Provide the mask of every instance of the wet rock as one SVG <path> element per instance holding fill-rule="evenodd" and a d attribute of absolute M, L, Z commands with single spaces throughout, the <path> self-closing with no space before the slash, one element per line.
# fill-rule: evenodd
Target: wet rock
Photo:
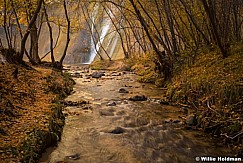
<path fill-rule="evenodd" d="M 81 154 L 77 153 L 76 154 L 68 156 L 65 156 L 65 160 L 68 160 L 66 159 L 71 160 L 76 160 L 80 159 L 80 155 Z"/>
<path fill-rule="evenodd" d="M 129 93 L 129 91 L 124 88 L 120 88 L 119 91 L 119 93 Z"/>
<path fill-rule="evenodd" d="M 184 107 L 182 107 L 183 110 L 181 111 L 185 114 L 188 114 L 188 108 Z"/>
<path fill-rule="evenodd" d="M 96 72 L 98 71 L 94 72 L 91 74 L 92 79 L 93 78 L 102 78 L 100 77 L 105 76 L 105 73 L 103 72 Z"/>
<path fill-rule="evenodd" d="M 169 105 L 169 102 L 168 101 L 160 100 L 159 103 L 163 105 Z"/>
<path fill-rule="evenodd" d="M 124 111 L 119 111 L 119 113 L 118 111 L 116 115 L 120 116 L 125 115 L 126 115 L 126 112 Z"/>
<path fill-rule="evenodd" d="M 170 121 L 166 120 L 165 119 L 164 123 L 170 123 Z"/>
<path fill-rule="evenodd" d="M 83 109 L 81 110 L 91 110 L 93 109 L 89 106 L 85 106 L 81 108 Z"/>
<path fill-rule="evenodd" d="M 82 75 L 78 72 L 74 72 L 73 77 L 82 77 Z"/>
<path fill-rule="evenodd" d="M 117 105 L 116 102 L 112 101 L 114 102 L 110 102 L 105 106 L 116 106 Z"/>
<path fill-rule="evenodd" d="M 83 105 L 89 103 L 86 101 L 61 101 L 61 105 L 62 104 L 66 106 L 78 106 Z"/>
<path fill-rule="evenodd" d="M 71 70 L 72 67 L 70 66 L 64 66 L 64 68 L 62 69 L 67 70 Z"/>
<path fill-rule="evenodd" d="M 197 120 L 196 115 L 188 115 L 186 118 L 186 122 L 185 120 L 186 124 L 187 124 L 191 126 L 193 126 L 197 125 Z"/>
<path fill-rule="evenodd" d="M 114 116 L 114 114 L 112 110 L 102 110 L 99 112 L 101 116 Z"/>
<path fill-rule="evenodd" d="M 126 100 L 122 101 L 121 105 L 122 104 L 128 104 L 128 102 L 129 101 Z"/>
<path fill-rule="evenodd" d="M 123 74 L 119 73 L 112 73 L 111 76 L 121 76 Z"/>
<path fill-rule="evenodd" d="M 124 129 L 120 127 L 117 127 L 109 133 L 114 134 L 121 134 L 125 132 L 125 130 Z"/>
<path fill-rule="evenodd" d="M 173 123 L 180 123 L 182 121 L 178 120 L 173 120 Z"/>
<path fill-rule="evenodd" d="M 173 123 L 174 122 L 173 119 L 168 119 L 170 120 L 165 120 L 164 123 Z"/>
<path fill-rule="evenodd" d="M 129 100 L 134 101 L 146 101 L 147 99 L 148 98 L 143 95 L 136 95 L 134 96 L 129 98 Z"/>

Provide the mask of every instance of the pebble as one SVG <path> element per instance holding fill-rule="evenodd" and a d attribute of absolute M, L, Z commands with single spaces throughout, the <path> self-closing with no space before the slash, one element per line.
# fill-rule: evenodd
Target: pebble
<path fill-rule="evenodd" d="M 124 88 L 120 88 L 119 91 L 119 93 L 129 93 L 129 91 Z"/>

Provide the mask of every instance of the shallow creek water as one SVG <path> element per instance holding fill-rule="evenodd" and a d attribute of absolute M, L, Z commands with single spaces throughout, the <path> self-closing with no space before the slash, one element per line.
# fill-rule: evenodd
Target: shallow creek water
<path fill-rule="evenodd" d="M 85 106 L 65 107 L 66 118 L 63 133 L 60 141 L 56 147 L 48 149 L 43 155 L 39 162 L 53 162 L 87 163 L 122 162 L 133 163 L 142 162 L 146 163 L 151 162 L 195 162 L 195 157 L 199 156 L 229 156 L 230 151 L 216 144 L 208 137 L 197 131 L 189 130 L 184 130 L 182 123 L 178 117 L 184 116 L 183 109 L 171 106 L 163 105 L 159 103 L 159 99 L 163 99 L 164 90 L 157 88 L 152 85 L 138 83 L 134 74 L 127 72 L 112 72 L 106 71 L 104 76 L 98 79 L 90 77 L 91 72 L 84 68 L 73 67 L 69 72 L 79 76 L 74 79 L 76 83 L 74 87 L 74 93 L 66 98 L 66 101 L 76 101 L 85 100 L 90 102 Z M 128 98 L 135 95 L 145 95 L 149 99 L 145 101 L 130 101 Z M 119 88 L 125 88 L 130 93 L 119 93 Z"/>

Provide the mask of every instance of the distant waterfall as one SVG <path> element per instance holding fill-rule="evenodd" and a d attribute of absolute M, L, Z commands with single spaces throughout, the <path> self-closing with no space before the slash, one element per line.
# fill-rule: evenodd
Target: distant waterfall
<path fill-rule="evenodd" d="M 119 37 L 117 33 L 114 38 L 115 38 L 113 42 L 112 43 L 111 47 L 110 54 L 113 54 L 117 45 L 117 44 Z"/>
<path fill-rule="evenodd" d="M 94 8 L 94 10 L 92 14 L 91 21 L 92 21 L 91 32 L 91 43 L 90 56 L 88 62 L 86 62 L 86 64 L 90 64 L 94 59 L 97 54 L 97 52 L 99 52 L 100 47 L 102 44 L 107 34 L 110 29 L 111 24 L 111 20 L 105 17 L 103 18 L 101 28 L 101 32 L 98 39 L 96 45 L 95 43 L 94 36 L 96 32 L 95 27 L 95 19 L 98 13 L 97 10 L 98 12 L 98 6 L 97 4 Z"/>

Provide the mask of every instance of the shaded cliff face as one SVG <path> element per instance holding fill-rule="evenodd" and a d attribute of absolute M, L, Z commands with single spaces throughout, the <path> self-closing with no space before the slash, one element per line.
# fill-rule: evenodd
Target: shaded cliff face
<path fill-rule="evenodd" d="M 91 63 L 92 61 L 100 59 L 100 58 L 107 59 L 110 57 L 112 59 L 117 59 L 124 58 L 123 50 L 122 50 L 120 38 L 114 27 L 110 18 L 114 18 L 114 15 L 111 14 L 111 11 L 109 11 L 112 16 L 109 17 L 102 7 L 102 6 L 97 3 L 96 5 L 90 4 L 90 9 L 85 17 L 80 8 L 77 9 L 79 10 L 75 10 L 75 4 L 73 4 L 73 10 L 69 9 L 70 16 L 72 25 L 75 26 L 79 23 L 78 28 L 74 31 L 71 32 L 70 36 L 71 38 L 66 57 L 64 63 L 68 64 Z M 40 54 L 44 54 L 50 50 L 49 44 L 49 33 L 46 23 L 45 26 L 42 30 L 41 37 L 39 41 L 40 47 Z M 57 46 L 54 51 L 55 53 L 55 57 L 59 60 L 63 52 L 64 47 L 66 43 L 66 36 L 65 29 L 62 29 L 59 40 Z M 62 7 L 53 7 L 53 6 L 49 9 L 49 13 L 54 17 L 64 17 L 64 15 Z M 58 27 L 53 24 L 54 45 L 56 39 L 58 35 Z M 50 62 L 50 55 L 45 59 Z M 65 24 L 65 20 L 63 19 L 63 20 Z"/>
<path fill-rule="evenodd" d="M 90 63 L 94 60 L 100 59 L 99 55 L 106 59 L 110 58 L 113 59 L 119 59 L 124 57 L 121 45 L 119 36 L 116 31 L 111 21 L 101 8 L 94 6 L 93 11 L 92 9 L 90 14 L 89 27 L 83 15 L 77 18 L 74 12 L 70 9 L 69 11 L 71 19 L 71 24 L 75 26 L 74 22 L 78 20 L 83 26 L 71 31 L 70 36 L 70 41 L 66 57 L 63 64 L 71 64 Z M 66 21 L 64 17 L 64 11 L 61 6 L 58 7 L 54 6 L 48 9 L 49 15 L 51 17 L 58 17 L 63 23 L 61 28 L 59 29 L 58 25 L 51 22 L 53 37 L 53 45 L 57 44 L 54 51 L 55 60 L 59 61 L 63 53 L 66 42 L 66 31 L 65 27 Z M 39 55 L 41 59 L 46 53 L 50 52 L 50 42 L 49 31 L 46 21 L 42 25 L 40 34 L 38 42 L 39 46 Z M 16 29 L 16 26 L 13 26 L 13 30 L 16 34 L 16 48 L 17 52 L 20 48 L 21 39 Z M 2 27 L 0 27 L 0 34 L 4 47 L 7 47 L 6 39 L 4 31 Z M 27 52 L 29 51 L 30 45 L 30 39 L 28 38 L 26 45 Z M 51 61 L 50 54 L 43 59 L 43 61 Z M 23 32 L 25 29 L 23 26 Z M 26 56 L 24 60 L 27 60 Z"/>
<path fill-rule="evenodd" d="M 66 59 L 65 57 L 64 63 L 67 64 L 74 64 L 83 63 L 87 61 L 89 57 L 90 50 L 90 35 L 88 31 L 86 30 L 80 30 L 75 32 L 71 32 L 70 37 L 71 38 L 68 49 Z M 39 48 L 40 56 L 42 56 L 48 52 L 50 51 L 50 41 L 48 28 L 46 24 L 41 28 L 43 28 L 39 39 Z M 63 53 L 66 42 L 66 33 L 61 29 L 60 35 L 57 44 L 56 48 L 54 49 L 55 59 L 59 61 Z M 52 27 L 53 31 L 53 35 L 54 43 L 55 46 L 57 40 L 59 31 L 58 26 L 54 25 Z M 50 55 L 49 55 L 43 60 L 47 61 L 50 61 Z"/>
<path fill-rule="evenodd" d="M 124 58 L 123 50 L 122 49 L 121 45 L 120 38 L 113 23 L 115 22 L 110 19 L 114 19 L 115 15 L 114 16 L 114 11 L 113 13 L 109 7 L 105 10 L 98 4 L 96 4 L 91 14 L 91 23 L 92 23 L 91 27 L 91 31 L 92 35 L 97 37 L 94 37 L 90 38 L 94 40 L 91 40 L 91 62 L 100 58 L 100 56 L 105 59 L 111 58 L 112 59 L 117 59 Z M 121 28 L 119 24 L 116 24 L 117 28 Z M 119 31 L 122 33 L 122 30 Z M 93 41 L 94 44 L 92 44 Z"/>

